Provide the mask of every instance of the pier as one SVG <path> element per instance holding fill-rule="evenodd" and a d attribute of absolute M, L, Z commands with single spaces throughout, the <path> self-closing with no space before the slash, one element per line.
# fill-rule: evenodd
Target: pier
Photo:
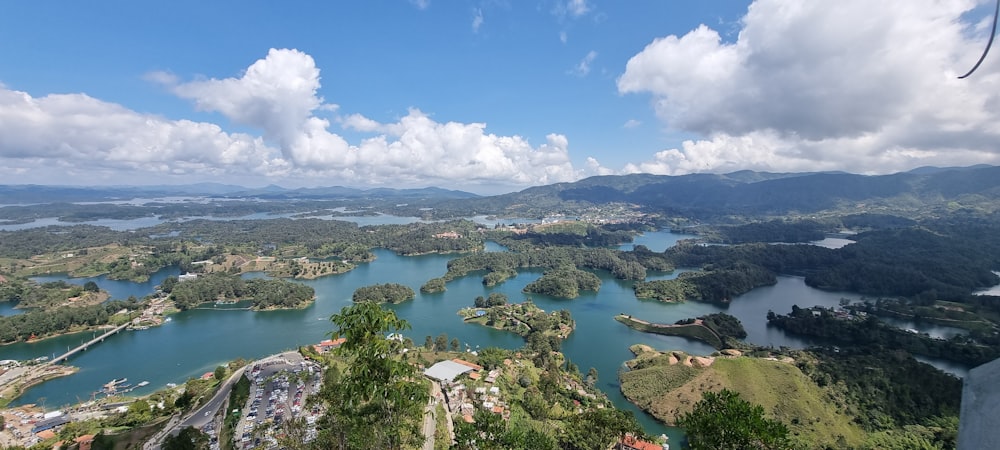
<path fill-rule="evenodd" d="M 58 363 L 58 362 L 66 360 L 73 355 L 79 352 L 87 350 L 87 348 L 100 342 L 114 334 L 116 334 L 129 326 L 132 323 L 130 322 L 114 328 L 101 335 L 96 337 L 91 340 L 72 349 L 48 362 L 49 365 Z"/>

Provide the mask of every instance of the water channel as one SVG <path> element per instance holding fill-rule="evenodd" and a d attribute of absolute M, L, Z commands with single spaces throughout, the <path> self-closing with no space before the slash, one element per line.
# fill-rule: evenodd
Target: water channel
<path fill-rule="evenodd" d="M 102 385 L 113 378 L 127 377 L 131 383 L 150 381 L 149 386 L 133 391 L 138 395 L 147 394 L 169 383 L 183 383 L 237 357 L 256 358 L 324 340 L 333 327 L 328 318 L 348 304 L 355 288 L 376 283 L 403 283 L 418 292 L 414 301 L 389 306 L 413 326 L 405 334 L 419 344 L 427 337 L 444 333 L 472 349 L 493 346 L 518 349 L 524 342 L 518 335 L 464 323 L 455 311 L 472 304 L 476 296 L 503 291 L 515 303 L 529 297 L 544 310 L 570 309 L 578 328 L 563 344 L 564 353 L 585 373 L 591 366 L 598 370 L 599 386 L 619 408 L 634 411 L 648 432 L 675 434 L 622 398 L 617 383 L 617 372 L 632 356 L 627 347 L 638 342 L 659 349 L 675 349 L 702 355 L 715 351 L 706 344 L 681 338 L 637 332 L 613 320 L 615 314 L 623 312 L 655 322 L 672 323 L 680 319 L 721 311 L 737 316 L 747 329 L 749 343 L 802 348 L 810 341 L 765 326 L 767 310 L 786 314 L 794 303 L 801 307 L 817 305 L 836 306 L 844 296 L 856 300 L 857 296 L 816 290 L 805 285 L 802 278 L 782 276 L 774 286 L 756 289 L 733 300 L 728 307 L 693 302 L 670 304 L 635 299 L 631 282 L 617 280 L 605 272 L 597 272 L 602 281 L 601 291 L 570 300 L 521 293 L 524 286 L 542 274 L 538 270 L 523 270 L 514 278 L 492 288 L 483 287 L 480 273 L 449 282 L 445 293 L 421 294 L 418 288 L 429 279 L 445 274 L 447 262 L 456 255 L 399 256 L 388 250 L 375 250 L 377 260 L 346 273 L 302 282 L 316 288 L 317 302 L 302 310 L 259 312 L 236 310 L 195 309 L 173 315 L 171 321 L 148 330 L 123 332 L 71 358 L 70 364 L 79 367 L 81 372 L 33 387 L 17 400 L 16 404 L 39 403 L 51 408 L 86 400 Z M 92 331 L 29 343 L 21 343 L 0 347 L 0 359 L 26 359 L 57 355 L 91 338 Z M 178 273 L 176 269 L 164 269 L 146 283 L 119 282 L 100 277 L 71 279 L 63 276 L 38 277 L 39 281 L 65 280 L 81 284 L 92 279 L 118 299 L 147 296 L 164 277 Z M 694 237 L 666 232 L 648 232 L 634 242 L 660 252 L 682 239 Z M 678 273 L 650 273 L 649 279 L 670 279 Z M 504 251 L 500 246 L 489 242 L 487 251 Z M 629 251 L 632 243 L 621 247 Z"/>

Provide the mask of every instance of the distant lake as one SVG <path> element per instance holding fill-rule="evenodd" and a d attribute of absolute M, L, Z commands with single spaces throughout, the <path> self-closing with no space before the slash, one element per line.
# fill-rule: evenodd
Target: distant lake
<path fill-rule="evenodd" d="M 1000 284 L 998 284 L 989 288 L 974 292 L 974 294 L 979 295 L 983 295 L 1000 296 Z M 1000 272 L 993 272 L 999 276 L 1000 276 Z"/>

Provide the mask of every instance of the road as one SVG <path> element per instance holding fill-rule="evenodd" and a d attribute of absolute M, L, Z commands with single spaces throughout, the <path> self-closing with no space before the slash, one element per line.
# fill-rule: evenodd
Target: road
<path fill-rule="evenodd" d="M 199 429 L 212 420 L 230 393 L 233 386 L 242 376 L 245 370 L 245 365 L 233 373 L 217 390 L 214 396 L 201 407 L 191 413 L 186 418 L 176 417 L 172 417 L 166 426 L 143 445 L 143 450 L 159 450 L 163 440 L 168 434 L 175 434 L 187 426 L 192 426 Z"/>
<path fill-rule="evenodd" d="M 429 403 L 425 407 L 425 411 L 423 423 L 423 433 L 425 440 L 422 450 L 433 450 L 435 442 L 436 420 L 436 409 L 437 405 L 443 402 L 443 397 L 441 393 L 440 385 L 436 381 L 432 381 Z M 452 434 L 450 425 L 450 414 L 447 413 L 447 406 L 445 406 L 446 412 L 446 417 L 449 423 L 449 434 Z"/>

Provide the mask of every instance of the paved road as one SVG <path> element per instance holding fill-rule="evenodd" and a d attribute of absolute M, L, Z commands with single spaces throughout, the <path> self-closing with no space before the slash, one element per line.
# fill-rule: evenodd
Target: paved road
<path fill-rule="evenodd" d="M 176 416 L 172 417 L 166 426 L 143 445 L 143 450 L 159 450 L 163 440 L 168 434 L 175 434 L 188 426 L 192 426 L 199 429 L 211 421 L 227 398 L 233 386 L 244 373 L 245 367 L 242 367 L 232 374 L 219 388 L 211 399 L 204 405 L 193 412 L 185 418 Z"/>

